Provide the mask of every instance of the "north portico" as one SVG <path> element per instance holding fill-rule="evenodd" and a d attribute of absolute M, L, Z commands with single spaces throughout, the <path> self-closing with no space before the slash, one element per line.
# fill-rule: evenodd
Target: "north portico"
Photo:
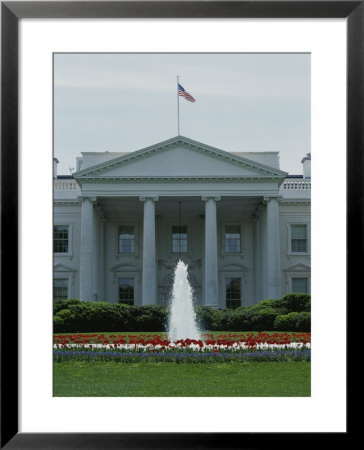
<path fill-rule="evenodd" d="M 197 303 L 220 308 L 251 304 L 265 298 L 278 298 L 304 279 L 308 291 L 310 262 L 309 239 L 309 198 L 301 193 L 296 197 L 282 195 L 282 187 L 288 175 L 279 169 L 278 152 L 234 153 L 223 151 L 181 136 L 131 153 L 83 153 L 83 157 L 78 159 L 79 169 L 73 176 L 76 183 L 72 193 L 55 194 L 55 223 L 67 238 L 67 245 L 61 246 L 62 237 L 58 237 L 54 261 L 70 269 L 70 278 L 55 277 L 67 281 L 67 295 L 90 301 L 124 302 L 131 304 L 167 304 L 175 265 L 180 257 L 189 265 L 189 272 Z M 301 252 L 294 248 L 288 248 L 293 241 L 301 241 Z"/>

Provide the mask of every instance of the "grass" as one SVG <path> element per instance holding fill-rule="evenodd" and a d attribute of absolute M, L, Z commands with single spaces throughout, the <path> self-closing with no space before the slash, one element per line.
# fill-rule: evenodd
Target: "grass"
<path fill-rule="evenodd" d="M 134 336 L 151 336 L 156 335 L 160 336 L 167 337 L 167 332 L 150 332 L 146 331 L 140 332 L 136 331 L 130 332 L 125 332 L 121 331 L 119 332 L 82 332 L 56 333 L 53 334 L 57 335 L 74 335 L 78 334 L 85 335 L 103 334 L 106 337 L 113 335 L 117 335 Z M 228 334 L 232 335 L 236 334 L 240 335 L 242 334 L 246 335 L 249 334 L 258 335 L 259 331 L 235 331 L 237 332 L 231 331 L 203 331 L 202 335 L 206 334 L 210 334 L 216 337 L 220 335 L 228 335 Z M 265 331 L 262 332 L 270 335 L 277 334 L 284 334 L 287 332 L 273 331 Z M 287 333 L 292 334 L 292 331 Z"/>
<path fill-rule="evenodd" d="M 310 362 L 256 362 L 240 363 L 234 362 L 222 364 L 203 364 L 145 363 L 127 364 L 112 362 L 91 363 L 85 362 L 65 362 L 63 363 L 54 363 L 54 396 L 61 397 L 114 397 L 118 396 L 159 397 L 203 397 L 207 396 L 236 397 L 305 397 L 310 396 Z"/>

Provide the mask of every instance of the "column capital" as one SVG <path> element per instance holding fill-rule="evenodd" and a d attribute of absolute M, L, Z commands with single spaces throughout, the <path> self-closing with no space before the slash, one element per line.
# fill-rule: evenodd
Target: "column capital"
<path fill-rule="evenodd" d="M 151 200 L 155 202 L 156 202 L 160 199 L 159 198 L 158 196 L 140 196 L 139 199 L 140 201 L 145 202 L 147 200 Z"/>
<path fill-rule="evenodd" d="M 221 200 L 221 197 L 216 195 L 205 195 L 201 197 L 201 200 L 206 202 L 207 201 L 210 199 L 212 199 L 216 202 Z"/>
<path fill-rule="evenodd" d="M 267 196 L 264 196 L 263 199 L 263 204 L 267 204 L 270 200 L 275 200 L 279 201 L 283 196 L 279 195 L 271 195 Z"/>
<path fill-rule="evenodd" d="M 81 202 L 85 201 L 83 200 L 88 200 L 92 203 L 96 203 L 97 202 L 97 198 L 96 196 L 80 195 L 82 196 L 78 196 L 77 199 Z"/>

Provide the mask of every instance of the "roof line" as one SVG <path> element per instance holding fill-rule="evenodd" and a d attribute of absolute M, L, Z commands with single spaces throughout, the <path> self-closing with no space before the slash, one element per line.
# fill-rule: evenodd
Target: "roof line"
<path fill-rule="evenodd" d="M 95 165 L 79 171 L 73 174 L 76 179 L 86 174 L 94 173 L 108 167 L 113 166 L 128 160 L 133 159 L 149 152 L 180 142 L 204 149 L 221 156 L 243 164 L 251 166 L 264 171 L 272 172 L 279 176 L 285 177 L 288 173 L 257 162 L 211 146 L 188 138 L 183 136 L 177 136 L 158 143 L 127 154 Z"/>

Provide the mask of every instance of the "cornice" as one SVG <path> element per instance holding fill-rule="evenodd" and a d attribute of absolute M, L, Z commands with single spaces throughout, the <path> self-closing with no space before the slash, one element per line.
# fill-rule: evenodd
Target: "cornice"
<path fill-rule="evenodd" d="M 151 182 L 223 182 L 258 182 L 262 183 L 272 181 L 278 182 L 282 178 L 278 176 L 189 176 L 139 176 L 127 177 L 123 176 L 93 177 L 83 177 L 78 181 L 83 182 L 104 183 L 137 182 L 142 182 L 146 183 Z"/>
<path fill-rule="evenodd" d="M 280 198 L 279 201 L 279 203 L 288 204 L 294 204 L 307 205 L 311 205 L 311 199 L 306 199 L 308 198 L 302 199 L 294 199 L 284 198 Z"/>
<path fill-rule="evenodd" d="M 54 198 L 53 203 L 59 205 L 76 206 L 80 206 L 81 202 L 78 198 L 76 199 L 69 200 L 67 199 L 55 199 Z"/>

